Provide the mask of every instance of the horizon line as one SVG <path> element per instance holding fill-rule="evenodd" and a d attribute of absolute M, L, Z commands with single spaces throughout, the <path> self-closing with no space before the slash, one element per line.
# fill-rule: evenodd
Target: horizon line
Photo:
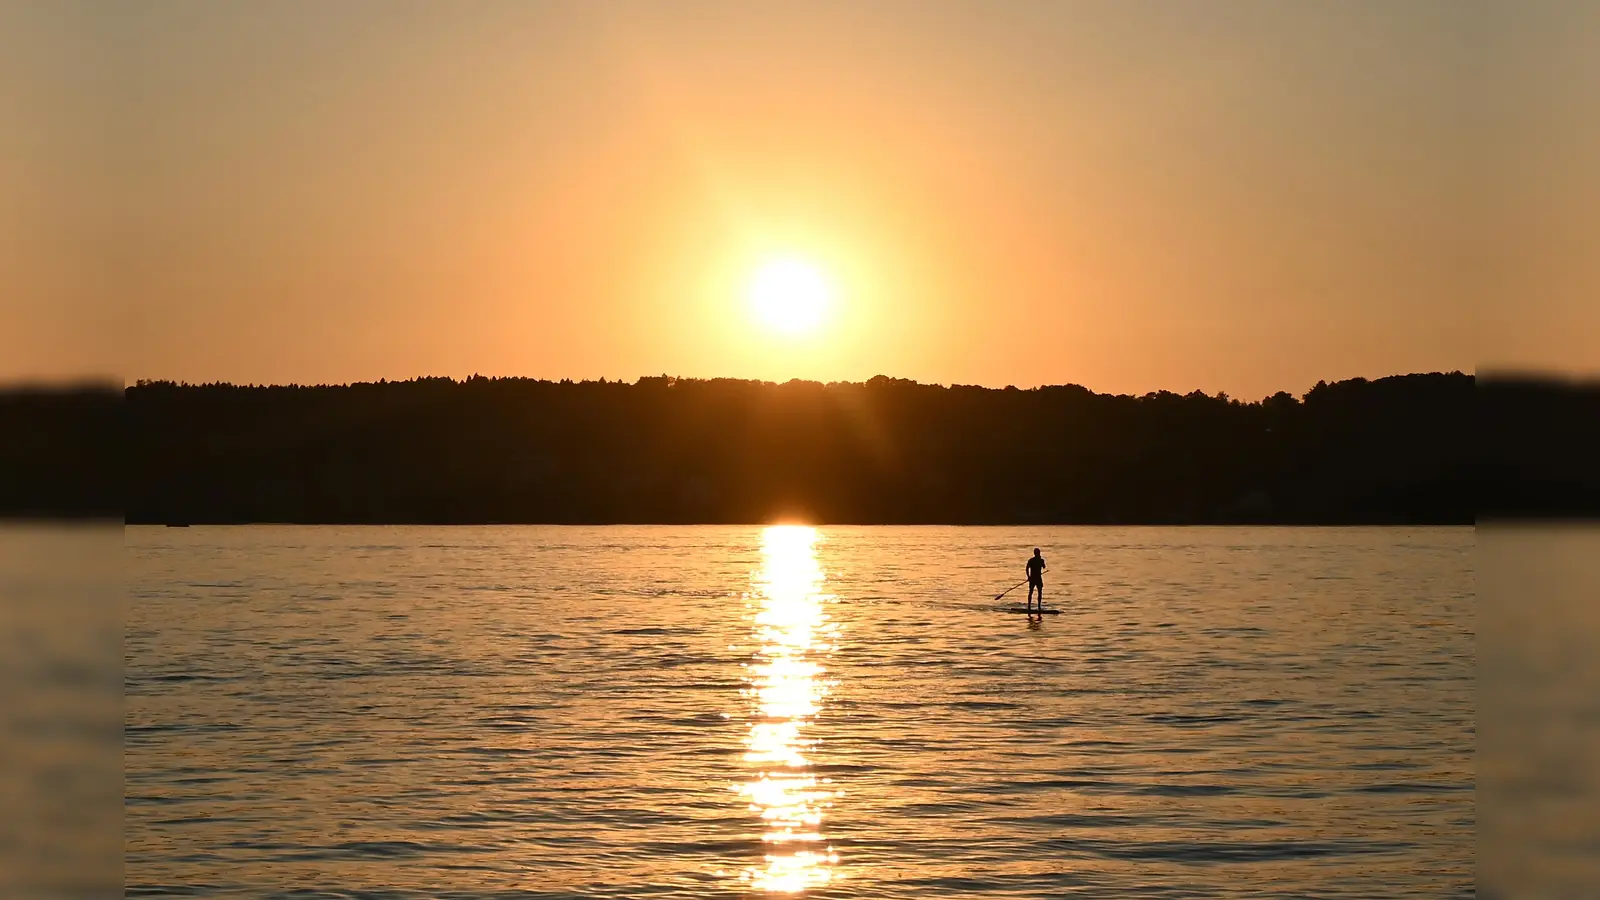
<path fill-rule="evenodd" d="M 1027 392 L 1049 389 L 1076 388 L 1098 396 L 1142 397 L 1164 394 L 1236 398 L 1223 389 L 1211 394 L 1198 388 L 1187 391 L 1159 389 L 1138 393 L 1099 391 L 1077 382 L 1046 383 L 1025 387 L 1010 384 L 1002 386 L 957 382 L 920 382 L 914 379 L 878 374 L 862 381 L 791 378 L 783 381 L 725 376 L 704 377 L 666 374 L 641 375 L 631 381 L 601 377 L 591 379 L 555 378 L 519 375 L 486 375 L 475 373 L 464 377 L 445 375 L 417 375 L 406 378 L 306 383 L 299 382 L 273 383 L 219 381 L 199 382 L 151 378 L 123 382 L 123 391 L 148 387 L 202 387 L 252 389 L 326 389 L 438 382 L 465 385 L 477 381 L 498 382 L 502 381 L 576 385 L 619 385 L 636 387 L 664 380 L 670 385 L 680 382 L 705 384 L 723 382 L 776 387 L 798 384 L 822 387 L 851 386 L 864 387 L 876 382 L 897 383 L 923 387 Z M 1564 378 L 1558 374 L 1511 371 L 1482 375 L 1475 369 L 1471 372 L 1449 370 L 1399 372 L 1375 377 L 1355 376 L 1333 380 L 1320 379 L 1305 390 L 1310 391 L 1318 386 L 1353 382 L 1370 383 L 1399 378 L 1439 376 L 1487 377 L 1495 380 L 1518 381 L 1560 381 Z M 1586 385 L 1594 380 L 1568 375 L 1566 381 Z M 1265 400 L 1283 393 L 1303 397 L 1286 389 L 1262 396 Z"/>

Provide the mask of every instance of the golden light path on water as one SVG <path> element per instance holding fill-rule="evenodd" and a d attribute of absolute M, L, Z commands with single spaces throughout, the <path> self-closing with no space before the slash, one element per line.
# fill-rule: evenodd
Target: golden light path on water
<path fill-rule="evenodd" d="M 835 794 L 812 770 L 809 756 L 816 742 L 804 733 L 819 712 L 828 689 L 821 661 L 834 646 L 838 626 L 825 613 L 824 575 L 816 557 L 817 531 L 805 526 L 771 526 L 762 535 L 763 566 L 755 576 L 753 590 L 756 649 L 745 694 L 753 700 L 752 721 L 746 740 L 745 760 L 753 771 L 739 791 L 748 798 L 750 811 L 761 815 L 765 850 L 763 866 L 745 871 L 744 876 L 755 889 L 779 893 L 797 893 L 831 882 L 838 856 L 823 838 L 824 813 Z"/>

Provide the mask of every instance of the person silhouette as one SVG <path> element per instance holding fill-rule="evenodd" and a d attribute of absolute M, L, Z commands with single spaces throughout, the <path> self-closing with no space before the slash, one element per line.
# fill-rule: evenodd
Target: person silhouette
<path fill-rule="evenodd" d="M 1034 548 L 1033 555 L 1027 562 L 1025 567 L 1028 586 L 1028 609 L 1032 611 L 1033 598 L 1036 590 L 1038 594 L 1039 608 L 1043 612 L 1043 582 L 1042 575 L 1046 565 L 1039 548 Z"/>

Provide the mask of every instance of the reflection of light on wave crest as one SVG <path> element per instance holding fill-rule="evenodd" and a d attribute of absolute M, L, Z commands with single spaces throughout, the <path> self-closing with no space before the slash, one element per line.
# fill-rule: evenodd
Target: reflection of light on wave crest
<path fill-rule="evenodd" d="M 821 677 L 824 670 L 812 657 L 828 650 L 837 626 L 829 624 L 823 611 L 822 572 L 815 555 L 816 531 L 808 527 L 774 526 L 763 532 L 763 568 L 754 581 L 759 607 L 754 620 L 758 645 L 747 694 L 755 699 L 755 719 L 747 737 L 746 761 L 758 768 L 754 777 L 739 789 L 763 820 L 763 841 L 768 847 L 764 868 L 748 870 L 744 875 L 758 890 L 795 893 L 830 882 L 830 866 L 839 859 L 831 847 L 822 847 L 821 822 L 834 794 L 810 770 L 807 754 L 816 741 L 803 737 L 804 727 L 816 716 L 828 688 Z"/>

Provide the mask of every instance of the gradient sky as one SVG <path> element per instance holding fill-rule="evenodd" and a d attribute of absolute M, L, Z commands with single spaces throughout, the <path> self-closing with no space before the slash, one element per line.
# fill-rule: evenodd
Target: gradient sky
<path fill-rule="evenodd" d="M 928 382 L 1030 385 L 1075 382 L 1099 391 L 1222 390 L 1247 399 L 1339 378 L 1504 365 L 1600 370 L 1593 253 L 1596 141 L 1585 86 L 1600 83 L 1577 26 L 1596 16 L 1582 4 L 1538 4 L 1525 12 L 1457 2 L 866 2 L 862 3 L 342 2 L 37 4 L 6 6 L 0 82 L 10 160 L 0 175 L 9 327 L 0 332 L 0 379 L 98 372 L 120 377 L 303 383 L 472 374 L 634 379 L 643 374 L 861 380 L 880 373 Z M 811 341 L 781 342 L 750 325 L 741 289 L 758 260 L 776 252 L 814 260 L 840 292 L 830 327 Z"/>

